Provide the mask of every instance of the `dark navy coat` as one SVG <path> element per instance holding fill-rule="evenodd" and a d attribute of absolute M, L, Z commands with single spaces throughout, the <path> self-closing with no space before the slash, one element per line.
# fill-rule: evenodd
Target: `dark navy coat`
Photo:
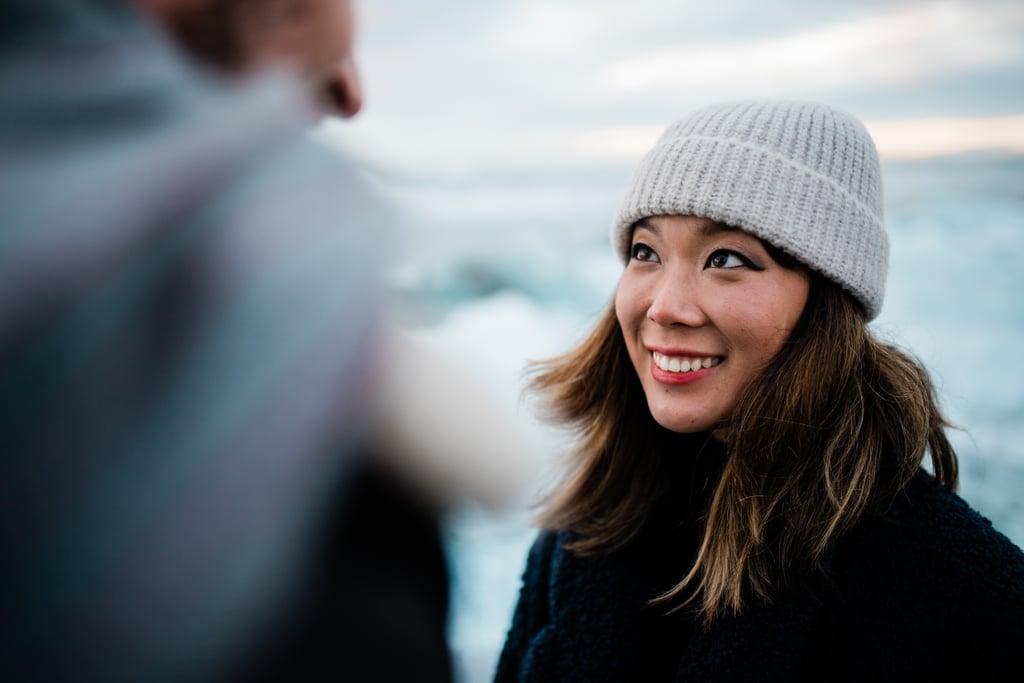
<path fill-rule="evenodd" d="M 1004 671 L 1018 677 L 1024 666 L 1024 553 L 949 488 L 936 483 L 922 471 L 885 514 L 867 519 L 843 538 L 828 558 L 828 578 L 797 586 L 770 605 L 755 605 L 740 616 L 722 618 L 706 631 L 688 613 L 650 605 L 648 600 L 678 582 L 693 559 L 698 533 L 663 508 L 631 546 L 609 555 L 581 557 L 562 548 L 568 532 L 540 532 L 529 554 L 520 596 L 495 675 L 495 683 L 638 681 L 816 681 L 949 680 L 959 674 L 970 680 L 998 680 Z"/>

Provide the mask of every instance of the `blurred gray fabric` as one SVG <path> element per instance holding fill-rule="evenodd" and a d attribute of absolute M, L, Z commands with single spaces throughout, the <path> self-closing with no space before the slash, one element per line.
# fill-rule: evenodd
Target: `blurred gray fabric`
<path fill-rule="evenodd" d="M 258 635 L 295 590 L 299 566 L 349 468 L 350 452 L 365 418 L 363 400 L 380 299 L 376 259 L 387 257 L 386 212 L 357 170 L 304 138 L 312 120 L 291 80 L 272 76 L 230 86 L 184 63 L 162 36 L 120 3 L 107 0 L 5 2 L 0 10 L 0 554 L 2 558 L 0 659 L 6 667 L 50 680 L 192 680 L 213 675 Z"/>

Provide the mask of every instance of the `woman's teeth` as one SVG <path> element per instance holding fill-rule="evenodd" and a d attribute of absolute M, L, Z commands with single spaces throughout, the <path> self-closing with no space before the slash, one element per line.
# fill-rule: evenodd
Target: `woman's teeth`
<path fill-rule="evenodd" d="M 656 352 L 652 352 L 654 363 L 663 371 L 680 373 L 693 371 L 704 368 L 708 368 L 718 364 L 721 359 L 717 357 L 695 357 L 691 358 L 669 357 Z"/>

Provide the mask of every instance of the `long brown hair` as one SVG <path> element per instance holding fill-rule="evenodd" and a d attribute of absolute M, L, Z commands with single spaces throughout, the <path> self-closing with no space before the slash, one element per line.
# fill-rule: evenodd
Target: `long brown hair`
<path fill-rule="evenodd" d="M 692 569 L 658 600 L 695 606 L 707 624 L 725 614 L 742 612 L 752 599 L 769 602 L 792 580 L 820 570 L 826 552 L 842 534 L 868 513 L 883 511 L 920 468 L 926 453 L 930 454 L 932 476 L 955 489 L 958 483 L 957 457 L 946 436 L 947 423 L 938 406 L 935 390 L 923 366 L 906 352 L 875 338 L 858 303 L 836 284 L 814 273 L 805 311 L 777 357 L 745 391 L 731 416 L 725 464 L 707 503 L 701 545 Z M 609 305 L 588 338 L 567 354 L 531 365 L 527 388 L 541 395 L 548 419 L 575 431 L 579 438 L 565 480 L 546 502 L 538 521 L 541 526 L 575 531 L 569 550 L 583 554 L 608 552 L 623 547 L 635 536 L 657 502 L 659 489 L 652 451 L 671 449 L 684 457 L 704 441 L 676 437 L 653 421 L 640 382 L 631 364 L 613 306 Z"/>

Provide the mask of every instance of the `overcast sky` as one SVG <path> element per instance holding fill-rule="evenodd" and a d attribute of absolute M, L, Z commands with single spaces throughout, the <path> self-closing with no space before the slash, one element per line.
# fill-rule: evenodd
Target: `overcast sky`
<path fill-rule="evenodd" d="M 850 0 L 821 2 L 792 0 L 356 0 L 359 27 L 356 47 L 368 102 L 356 123 L 323 126 L 322 133 L 397 172 L 438 177 L 564 168 L 636 159 L 666 125 L 695 106 L 723 99 L 763 96 L 819 99 L 847 108 L 867 122 L 884 157 L 922 157 L 991 148 L 1024 154 L 1024 2 L 1017 0 Z"/>

